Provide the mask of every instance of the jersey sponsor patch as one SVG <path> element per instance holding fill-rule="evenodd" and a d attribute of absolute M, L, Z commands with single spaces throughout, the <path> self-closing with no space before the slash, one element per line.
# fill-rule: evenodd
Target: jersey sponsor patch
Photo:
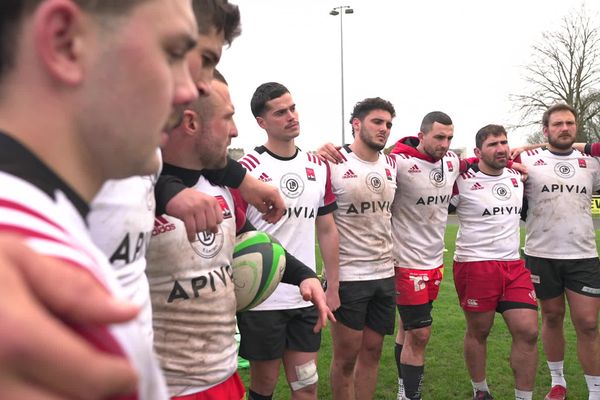
<path fill-rule="evenodd" d="M 417 165 L 415 164 L 410 168 L 409 168 L 408 172 L 411 173 L 420 173 L 421 171 Z"/>
<path fill-rule="evenodd" d="M 578 160 L 578 164 L 580 168 L 587 168 L 586 160 L 582 158 L 579 158 Z"/>
<path fill-rule="evenodd" d="M 154 224 L 154 228 L 152 232 L 152 236 L 156 236 L 163 233 L 175 230 L 176 229 L 175 224 L 172 223 L 167 219 L 163 216 L 156 216 Z"/>
<path fill-rule="evenodd" d="M 449 172 L 453 172 L 454 168 L 453 169 L 453 165 L 451 161 L 446 161 L 448 169 Z"/>
<path fill-rule="evenodd" d="M 258 179 L 263 182 L 271 182 L 272 180 L 267 174 L 263 172 L 259 177 Z"/>
<path fill-rule="evenodd" d="M 387 180 L 392 181 L 392 175 L 390 170 L 386 168 L 385 171 Z"/>
<path fill-rule="evenodd" d="M 342 179 L 358 178 L 357 177 L 357 175 L 350 169 L 348 169 L 344 174 L 342 177 Z"/>
<path fill-rule="evenodd" d="M 316 181 L 315 173 L 313 168 L 305 168 L 306 170 L 307 179 L 311 181 Z"/>
<path fill-rule="evenodd" d="M 215 197 L 221 208 L 223 213 L 223 217 L 224 219 L 228 219 L 232 218 L 232 213 L 225 199 L 220 195 L 215 196 Z"/>
<path fill-rule="evenodd" d="M 511 182 L 516 189 L 518 186 L 518 182 L 516 178 L 511 178 Z"/>

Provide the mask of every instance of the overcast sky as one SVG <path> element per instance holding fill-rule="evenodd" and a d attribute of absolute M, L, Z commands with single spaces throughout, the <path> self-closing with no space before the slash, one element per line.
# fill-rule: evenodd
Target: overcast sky
<path fill-rule="evenodd" d="M 397 112 L 388 145 L 402 137 L 416 134 L 423 116 L 429 111 L 440 110 L 448 113 L 454 121 L 455 131 L 453 147 L 473 149 L 476 130 L 489 123 L 513 124 L 519 120 L 508 95 L 523 92 L 523 67 L 531 59 L 531 46 L 541 40 L 543 31 L 559 29 L 563 16 L 582 5 L 581 0 L 423 0 L 417 1 L 377 0 L 230 0 L 241 8 L 243 34 L 224 52 L 220 68 L 229 82 L 236 113 L 239 136 L 231 145 L 248 149 L 265 142 L 266 136 L 256 123 L 250 111 L 249 103 L 256 86 L 268 81 L 278 81 L 289 88 L 299 110 L 301 133 L 296 143 L 304 150 L 311 150 L 328 141 L 341 143 L 340 18 L 328 15 L 332 8 L 341 5 L 350 5 L 355 13 L 343 16 L 346 142 L 352 142 L 348 121 L 354 103 L 367 97 L 379 96 L 392 102 Z M 589 13 L 598 17 L 600 1 L 583 1 Z M 513 146 L 524 142 L 524 132 L 509 132 L 509 140 Z"/>

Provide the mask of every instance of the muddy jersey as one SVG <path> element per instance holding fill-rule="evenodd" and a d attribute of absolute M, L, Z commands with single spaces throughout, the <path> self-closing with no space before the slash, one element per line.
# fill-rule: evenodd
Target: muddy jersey
<path fill-rule="evenodd" d="M 339 234 L 340 281 L 356 281 L 382 279 L 394 276 L 392 252 L 391 219 L 391 206 L 396 188 L 396 163 L 393 156 L 381 155 L 377 161 L 369 162 L 361 159 L 347 145 L 339 151 L 344 161 L 338 164 L 331 164 L 331 183 L 338 207 L 333 214 Z"/>
<path fill-rule="evenodd" d="M 145 273 L 146 264 L 145 255 L 148 244 L 154 225 L 154 211 L 155 207 L 154 192 L 154 184 L 157 177 L 149 175 L 132 177 L 120 180 L 111 180 L 105 183 L 98 194 L 92 202 L 91 209 L 88 219 L 91 235 L 94 242 L 104 253 L 109 259 L 128 298 L 140 307 L 140 316 L 150 341 L 152 340 L 152 313 L 147 279 Z"/>
<path fill-rule="evenodd" d="M 454 153 L 450 152 L 440 160 L 436 161 L 422 157 L 416 156 L 416 150 L 412 152 L 404 152 L 396 155 L 397 169 L 397 187 L 395 196 L 392 206 L 392 226 L 394 253 L 397 267 L 427 270 L 436 268 L 443 264 L 444 236 L 447 220 L 449 202 L 451 198 L 453 185 L 459 173 L 460 160 Z"/>
<path fill-rule="evenodd" d="M 7 136 L 0 134 L 0 185 L 3 189 L 0 193 L 0 232 L 16 234 L 23 236 L 27 244 L 37 252 L 59 259 L 77 268 L 82 268 L 90 272 L 116 297 L 125 298 L 125 294 L 114 273 L 106 257 L 92 242 L 85 220 L 88 209 L 88 205 L 64 182 L 48 168 L 45 164 L 17 142 Z M 107 326 L 77 327 L 79 333 L 104 351 L 126 356 L 138 374 L 139 380 L 137 393 L 126 399 L 168 399 L 162 374 L 140 320 L 136 319 L 130 322 Z"/>
<path fill-rule="evenodd" d="M 520 160 L 528 169 L 528 178 L 525 184 L 525 196 L 527 200 L 526 236 L 525 253 L 531 256 L 554 259 L 576 259 L 597 257 L 595 235 L 590 206 L 593 192 L 600 188 L 600 165 L 598 160 L 575 150 L 567 154 L 554 154 L 545 147 L 521 153 Z"/>
<path fill-rule="evenodd" d="M 289 158 L 283 158 L 272 153 L 262 145 L 239 160 L 252 176 L 279 189 L 287 208 L 284 217 L 276 224 L 269 224 L 262 219 L 262 214 L 252 206 L 248 206 L 246 213 L 248 220 L 259 230 L 267 232 L 277 238 L 286 250 L 315 271 L 315 224 L 317 216 L 333 212 L 336 206 L 335 197 L 331 189 L 329 166 L 315 155 L 298 150 L 295 155 Z M 313 304 L 301 298 L 297 287 L 281 283 L 269 298 L 252 310 L 274 310 L 307 307 Z"/>
<path fill-rule="evenodd" d="M 236 234 L 235 207 L 231 194 L 227 189 L 210 184 L 201 176 L 194 188 L 200 191 L 216 197 L 223 211 L 224 220 L 219 226 L 219 233 L 198 233 L 195 241 L 190 243 L 182 220 L 164 214 L 157 217 L 148 249 L 146 271 L 150 285 L 153 314 L 154 342 L 156 351 L 166 377 L 171 397 L 203 391 L 226 380 L 234 373 L 237 367 L 237 346 L 235 340 L 235 320 L 236 304 L 231 267 Z"/>
<path fill-rule="evenodd" d="M 505 168 L 501 175 L 496 176 L 488 175 L 478 170 L 465 172 L 458 177 L 455 184 L 455 193 L 450 203 L 455 206 L 459 222 L 459 226 L 454 257 L 455 261 L 465 262 L 489 260 L 519 260 L 520 231 L 519 227 L 523 196 L 523 184 L 519 173 L 511 169 Z"/>

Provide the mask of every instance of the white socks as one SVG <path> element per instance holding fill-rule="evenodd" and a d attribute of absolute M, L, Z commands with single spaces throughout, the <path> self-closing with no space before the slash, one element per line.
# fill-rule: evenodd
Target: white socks
<path fill-rule="evenodd" d="M 473 389 L 474 394 L 478 391 L 480 391 L 489 392 L 489 388 L 486 379 L 482 380 L 484 381 L 478 382 L 471 381 Z"/>
<path fill-rule="evenodd" d="M 588 387 L 589 395 L 588 400 L 600 400 L 600 376 L 596 376 L 584 375 Z"/>
<path fill-rule="evenodd" d="M 533 391 L 524 391 L 516 389 L 515 390 L 515 400 L 532 400 L 533 396 Z"/>
<path fill-rule="evenodd" d="M 549 361 L 547 362 L 550 372 L 552 381 L 551 386 L 555 386 L 558 385 L 562 386 L 566 388 L 567 386 L 566 381 L 564 377 L 563 366 L 564 368 L 564 361 L 559 361 L 553 362 Z"/>

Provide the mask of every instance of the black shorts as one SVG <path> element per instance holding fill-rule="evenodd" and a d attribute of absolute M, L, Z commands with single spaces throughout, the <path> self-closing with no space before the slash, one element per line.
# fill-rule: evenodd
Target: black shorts
<path fill-rule="evenodd" d="M 431 326 L 433 321 L 431 313 L 433 306 L 433 301 L 429 301 L 428 303 L 417 305 L 397 305 L 398 311 L 403 324 L 403 328 L 405 331 L 428 327 Z"/>
<path fill-rule="evenodd" d="M 530 270 L 537 297 L 541 300 L 550 299 L 558 296 L 563 293 L 565 288 L 582 295 L 593 297 L 600 297 L 600 260 L 597 258 L 564 260 L 540 258 L 525 255 L 526 267 Z"/>
<path fill-rule="evenodd" d="M 284 351 L 289 350 L 304 352 L 316 352 L 320 349 L 321 333 L 314 334 L 313 329 L 318 319 L 318 312 L 314 306 L 304 308 L 285 310 L 248 311 L 237 314 L 237 321 L 241 337 L 239 351 L 239 355 L 248 360 L 264 361 L 282 358 Z"/>
<path fill-rule="evenodd" d="M 334 313 L 337 320 L 349 328 L 357 330 L 363 330 L 365 325 L 374 331 L 383 335 L 390 335 L 394 333 L 395 321 L 395 277 L 382 279 L 365 281 L 350 281 L 340 282 L 339 290 L 339 294 L 341 305 Z"/>

